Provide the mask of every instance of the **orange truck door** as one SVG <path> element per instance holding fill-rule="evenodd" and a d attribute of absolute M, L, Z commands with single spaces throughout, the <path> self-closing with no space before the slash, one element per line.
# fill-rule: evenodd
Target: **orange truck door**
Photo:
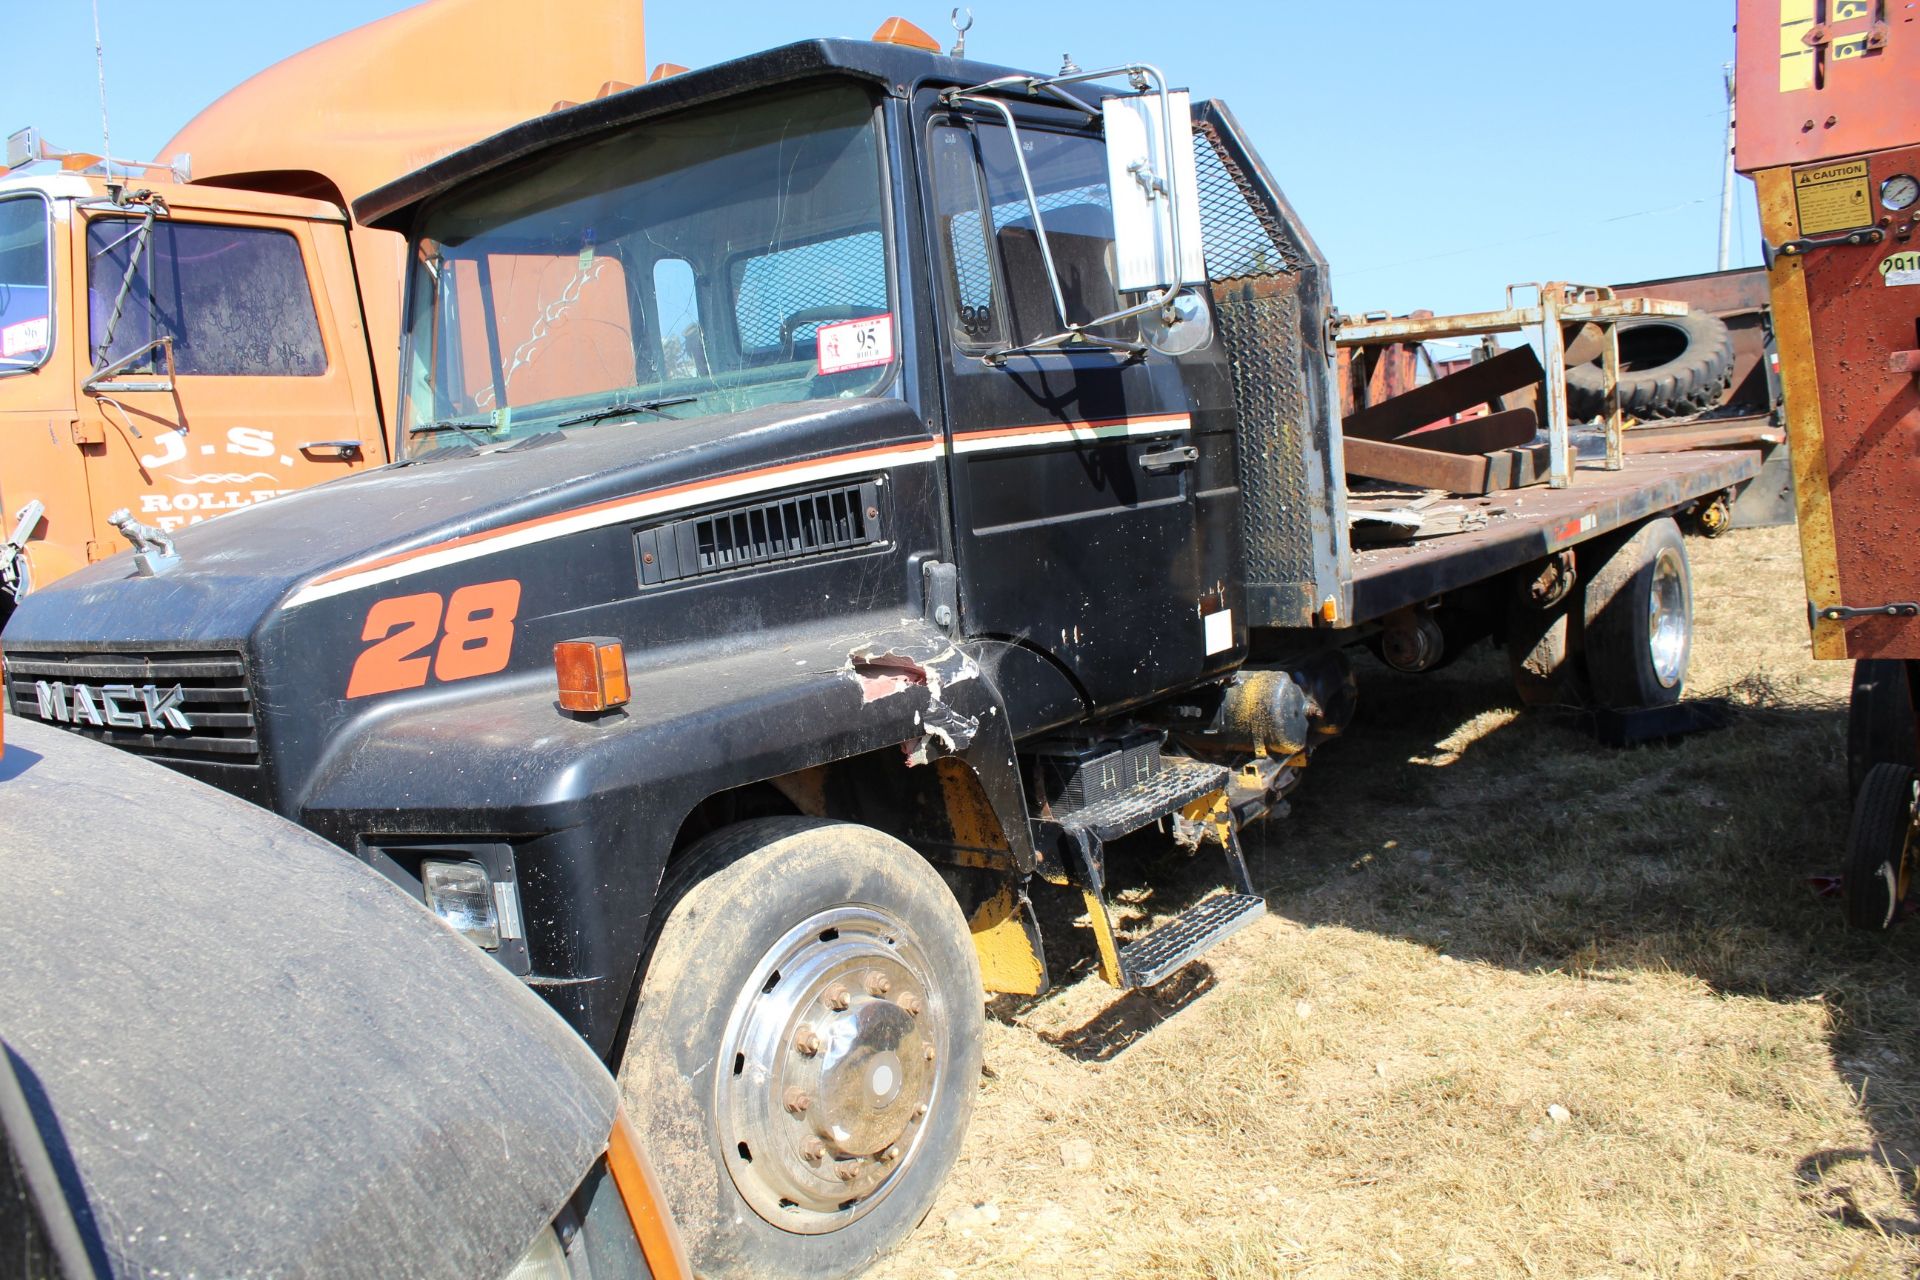
<path fill-rule="evenodd" d="M 86 368 L 122 368 L 84 390 L 81 414 L 97 541 L 116 551 L 123 543 L 106 518 L 124 506 L 144 522 L 169 531 L 387 460 L 342 224 L 194 211 L 157 218 L 144 231 L 136 210 L 94 212 L 78 240 L 76 272 L 86 281 Z"/>
<path fill-rule="evenodd" d="M 86 547 L 93 534 L 74 404 L 76 327 L 72 313 L 71 255 L 66 244 L 71 204 L 28 189 L 0 194 L 0 542 L 12 535 L 22 509 L 37 500 L 46 511 L 37 527 L 29 531 L 27 587 L 49 581 L 85 564 Z M 0 598 L 0 622 L 7 611 L 7 601 Z"/>

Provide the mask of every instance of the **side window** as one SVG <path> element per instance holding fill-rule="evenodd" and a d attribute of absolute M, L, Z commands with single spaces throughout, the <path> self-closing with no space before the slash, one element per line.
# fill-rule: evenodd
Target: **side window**
<path fill-rule="evenodd" d="M 142 236 L 137 220 L 98 217 L 88 224 L 89 335 L 95 366 L 121 359 L 156 339 L 171 338 L 175 371 L 194 375 L 317 376 L 326 372 L 326 355 L 299 245 L 292 235 L 279 230 L 159 220 Z M 132 368 L 151 372 L 164 367 L 165 357 L 157 349 Z"/>
<path fill-rule="evenodd" d="M 935 195 L 945 226 L 954 320 L 964 345 L 1023 344 L 1056 334 L 1064 327 L 1055 307 L 1034 215 L 1006 127 L 981 121 L 968 130 L 951 125 L 935 130 Z M 1133 304 L 1115 288 L 1113 225 L 1104 147 L 1097 137 L 1022 128 L 1019 137 L 1069 320 L 1082 323 Z M 1133 338 L 1138 324 L 1130 318 L 1105 329 L 1110 336 Z"/>
<path fill-rule="evenodd" d="M 709 369 L 698 303 L 697 280 L 691 263 L 681 258 L 662 258 L 655 262 L 653 272 L 654 298 L 661 340 L 661 378 L 667 380 L 705 376 Z"/>
<path fill-rule="evenodd" d="M 885 250 L 880 230 L 876 228 L 735 260 L 730 271 L 738 342 L 743 356 L 785 361 L 814 358 L 815 333 L 822 324 L 886 313 L 890 310 Z"/>
<path fill-rule="evenodd" d="M 52 343 L 48 205 L 38 196 L 0 200 L 0 370 L 31 368 L 45 359 Z"/>

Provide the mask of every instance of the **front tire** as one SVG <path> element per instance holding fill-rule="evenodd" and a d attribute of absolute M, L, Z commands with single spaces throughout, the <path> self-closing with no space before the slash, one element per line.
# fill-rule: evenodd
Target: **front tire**
<path fill-rule="evenodd" d="M 808 819 L 772 818 L 725 827 L 690 848 L 663 885 L 657 936 L 644 976 L 619 1077 L 628 1112 L 645 1135 L 701 1275 L 715 1278 L 774 1276 L 824 1280 L 856 1274 L 902 1240 L 925 1216 L 961 1148 L 980 1074 L 983 1008 L 977 960 L 964 914 L 936 871 L 915 850 L 869 827 Z"/>
<path fill-rule="evenodd" d="M 1663 516 L 1647 521 L 1613 550 L 1587 579 L 1584 606 L 1585 666 L 1596 705 L 1613 710 L 1633 710 L 1671 705 L 1681 699 L 1690 655 L 1692 628 L 1690 571 L 1682 534 L 1673 519 Z"/>

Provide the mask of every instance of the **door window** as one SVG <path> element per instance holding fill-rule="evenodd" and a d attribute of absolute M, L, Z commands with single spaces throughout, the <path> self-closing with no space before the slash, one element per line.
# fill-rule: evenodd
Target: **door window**
<path fill-rule="evenodd" d="M 132 354 L 158 339 L 171 339 L 173 368 L 179 374 L 223 376 L 316 376 L 326 373 L 327 361 L 300 247 L 292 234 L 274 229 L 156 220 L 144 234 L 139 220 L 97 217 L 88 226 L 89 330 L 93 366 L 98 368 Z M 166 357 L 156 348 L 127 369 L 130 373 L 163 371 Z"/>
<path fill-rule="evenodd" d="M 34 368 L 46 360 L 53 342 L 50 280 L 49 211 L 45 201 L 36 196 L 0 200 L 0 374 Z"/>
<path fill-rule="evenodd" d="M 1026 344 L 1061 331 L 1033 213 L 1006 127 L 980 121 L 970 126 L 944 125 L 933 129 L 935 199 L 942 232 L 951 324 L 964 347 Z M 1081 323 L 1133 304 L 1115 288 L 1112 208 L 1107 184 L 1105 148 L 1099 138 L 1022 128 L 1019 137 L 1069 320 Z M 1138 326 L 1131 318 L 1103 327 L 1104 335 L 1132 339 Z"/>

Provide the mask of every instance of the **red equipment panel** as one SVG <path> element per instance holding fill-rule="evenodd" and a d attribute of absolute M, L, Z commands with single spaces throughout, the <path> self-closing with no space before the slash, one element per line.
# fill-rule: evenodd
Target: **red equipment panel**
<path fill-rule="evenodd" d="M 1829 162 L 1757 175 L 1763 224 L 1770 242 L 1798 252 L 1777 251 L 1771 273 L 1778 344 L 1793 450 L 1801 532 L 1810 599 L 1818 609 L 1859 609 L 1920 604 L 1920 407 L 1920 198 L 1896 211 L 1884 202 L 1901 198 L 1902 187 L 1887 180 L 1920 175 L 1920 146 L 1907 146 L 1848 162 L 1848 184 L 1864 189 L 1869 206 L 1850 233 L 1807 232 L 1800 222 L 1842 204 L 1824 194 L 1808 200 L 1809 178 L 1826 179 L 1839 165 Z M 1814 625 L 1815 654 L 1822 657 L 1920 657 L 1920 608 L 1892 616 L 1822 617 Z"/>
<path fill-rule="evenodd" d="M 1860 154 L 1920 142 L 1920 5 L 1910 0 L 1739 0 L 1736 76 L 1736 167 L 1748 174 L 1782 165 Z"/>

